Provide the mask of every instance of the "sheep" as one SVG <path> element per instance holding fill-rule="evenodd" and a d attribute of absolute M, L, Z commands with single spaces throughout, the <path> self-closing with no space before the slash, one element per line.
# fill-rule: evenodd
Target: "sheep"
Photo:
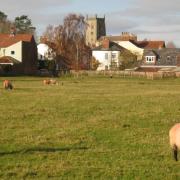
<path fill-rule="evenodd" d="M 51 83 L 49 79 L 45 79 L 44 81 L 43 79 L 43 84 L 45 85 L 49 85 Z"/>
<path fill-rule="evenodd" d="M 174 157 L 175 160 L 178 161 L 178 150 L 180 150 L 180 123 L 175 124 L 170 130 L 169 133 L 170 142 L 170 145 L 173 151 Z"/>
<path fill-rule="evenodd" d="M 57 81 L 52 79 L 50 79 L 50 83 L 54 85 L 58 85 Z"/>
<path fill-rule="evenodd" d="M 4 89 L 8 89 L 12 90 L 13 88 L 13 87 L 12 83 L 8 80 L 4 80 L 3 85 Z"/>
<path fill-rule="evenodd" d="M 49 84 L 58 85 L 58 82 L 56 80 L 50 79 L 45 79 L 44 81 L 43 79 L 43 84 L 46 85 L 51 85 Z"/>

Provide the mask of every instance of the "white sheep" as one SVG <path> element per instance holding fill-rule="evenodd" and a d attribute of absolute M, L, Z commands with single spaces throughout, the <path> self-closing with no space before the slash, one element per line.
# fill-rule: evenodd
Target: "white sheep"
<path fill-rule="evenodd" d="M 170 142 L 170 145 L 173 151 L 174 157 L 175 160 L 178 161 L 178 150 L 180 150 L 180 123 L 175 124 L 170 130 L 169 133 Z"/>

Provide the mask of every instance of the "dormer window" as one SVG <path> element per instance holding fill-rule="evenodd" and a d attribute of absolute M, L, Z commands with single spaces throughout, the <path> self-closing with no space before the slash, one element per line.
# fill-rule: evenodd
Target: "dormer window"
<path fill-rule="evenodd" d="M 155 58 L 156 60 L 155 56 L 146 56 L 146 63 L 155 63 Z"/>

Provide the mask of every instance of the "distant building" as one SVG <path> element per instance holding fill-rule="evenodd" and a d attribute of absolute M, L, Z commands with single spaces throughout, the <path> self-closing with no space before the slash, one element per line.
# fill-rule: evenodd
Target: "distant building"
<path fill-rule="evenodd" d="M 98 71 L 103 70 L 118 70 L 120 68 L 121 62 L 120 56 L 123 51 L 126 51 L 131 52 L 114 42 L 109 41 L 108 39 L 104 39 L 101 45 L 93 49 L 92 50 L 92 55 L 95 59 L 99 61 L 100 64 L 97 69 Z"/>
<path fill-rule="evenodd" d="M 55 54 L 53 50 L 46 44 L 42 43 L 40 43 L 40 45 L 39 43 L 37 47 L 38 53 L 38 60 L 53 60 L 55 56 Z"/>
<path fill-rule="evenodd" d="M 175 67 L 180 66 L 180 49 L 178 48 L 164 48 L 162 49 L 146 49 L 144 52 L 143 59 L 141 67 L 145 69 L 148 68 L 154 68 L 171 67 Z"/>
<path fill-rule="evenodd" d="M 97 45 L 100 45 L 103 41 L 104 39 L 108 39 L 109 41 L 114 42 L 118 44 L 122 47 L 123 47 L 131 52 L 135 55 L 137 56 L 137 60 L 142 60 L 143 53 L 144 49 L 139 47 L 135 44 L 132 42 L 137 42 L 137 36 L 135 34 L 127 32 L 122 32 L 122 34 L 118 36 L 119 35 L 114 36 L 110 35 L 112 36 L 103 36 L 98 40 Z"/>
<path fill-rule="evenodd" d="M 37 47 L 36 43 L 32 34 L 18 34 L 12 33 L 10 34 L 0 34 L 0 63 L 1 71 L 2 73 L 19 74 L 27 74 L 27 75 L 31 74 L 35 74 L 37 70 Z"/>
<path fill-rule="evenodd" d="M 94 17 L 88 17 L 87 15 L 86 21 L 87 25 L 86 34 L 86 45 L 90 46 L 91 47 L 95 47 L 97 41 L 101 36 L 105 36 L 106 34 L 106 28 L 105 21 L 105 17 L 101 18 L 97 17 L 97 15 Z"/>
<path fill-rule="evenodd" d="M 138 41 L 137 36 L 135 34 L 127 32 L 122 32 L 122 34 L 118 36 L 103 36 L 97 41 L 97 45 L 100 45 L 104 39 L 107 39 L 118 44 L 126 49 L 130 51 L 135 55 L 137 56 L 137 60 L 142 60 L 144 51 L 146 49 L 162 49 L 166 47 L 165 42 L 163 41 L 152 41 L 146 40 L 142 41 Z"/>

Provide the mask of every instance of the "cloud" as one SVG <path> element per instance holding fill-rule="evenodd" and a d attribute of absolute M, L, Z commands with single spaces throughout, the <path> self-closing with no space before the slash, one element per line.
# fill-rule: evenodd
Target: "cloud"
<path fill-rule="evenodd" d="M 126 31 L 134 33 L 136 33 L 140 38 L 145 39 L 145 38 L 157 40 L 174 41 L 180 46 L 180 40 L 179 36 L 180 28 L 179 21 L 180 23 L 180 11 L 179 13 L 180 5 L 179 0 L 155 0 L 157 1 L 149 0 L 129 0 L 129 4 L 127 8 L 121 9 L 118 10 L 120 11 L 115 11 L 108 14 L 108 19 L 113 19 L 106 25 L 111 27 L 106 28 L 111 32 L 115 29 L 119 28 L 119 32 Z"/>
<path fill-rule="evenodd" d="M 15 3 L 14 0 L 7 0 L 1 2 L 1 11 L 2 11 L 6 14 L 7 14 L 10 19 L 14 19 L 14 17 L 24 14 L 37 19 L 41 17 L 42 15 L 48 17 L 49 14 L 53 14 L 52 8 L 60 8 L 67 5 L 71 4 L 72 0 L 30 0 L 17 0 Z M 10 7 L 10 4 L 14 4 L 12 5 Z"/>
<path fill-rule="evenodd" d="M 7 14 L 10 19 L 12 20 L 17 16 L 24 14 L 29 16 L 32 20 L 33 25 L 37 27 L 38 35 L 44 32 L 46 27 L 50 24 L 54 25 L 61 24 L 65 16 L 70 13 L 74 12 L 78 13 L 97 14 L 103 15 L 106 14 L 106 22 L 107 30 L 108 34 L 119 34 L 124 31 L 135 33 L 142 38 L 150 38 L 150 37 L 158 39 L 171 40 L 176 40 L 180 47 L 180 40 L 178 39 L 180 30 L 179 24 L 180 20 L 180 5 L 179 0 L 155 0 L 125 0 L 127 1 L 119 0 L 105 0 L 101 2 L 93 0 L 92 1 L 76 0 L 16 0 L 16 2 L 13 0 L 5 0 L 1 2 L 1 8 L 0 10 Z M 9 5 L 14 4 L 11 6 Z"/>

